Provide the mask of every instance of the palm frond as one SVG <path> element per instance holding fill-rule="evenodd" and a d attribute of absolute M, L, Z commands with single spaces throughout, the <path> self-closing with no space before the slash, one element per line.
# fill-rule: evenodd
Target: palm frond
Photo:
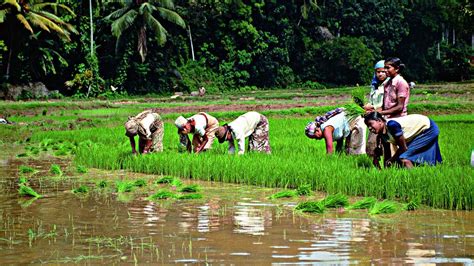
<path fill-rule="evenodd" d="M 53 14 L 49 12 L 43 11 L 38 11 L 36 13 L 48 19 L 64 28 L 65 27 L 67 31 L 72 32 L 76 34 L 78 34 L 78 32 L 73 25 L 70 24 L 64 21 L 60 18 Z"/>
<path fill-rule="evenodd" d="M 26 18 L 21 14 L 17 14 L 16 17 L 19 21 L 20 23 L 24 25 L 25 28 L 33 34 L 34 32 L 32 28 Z"/>
<path fill-rule="evenodd" d="M 150 3 L 155 4 L 157 4 L 162 7 L 169 9 L 174 9 L 174 4 L 172 0 L 154 0 L 150 1 Z"/>
<path fill-rule="evenodd" d="M 150 14 L 145 14 L 144 17 L 144 19 L 147 25 L 155 32 L 158 39 L 158 43 L 161 45 L 165 43 L 166 41 L 166 36 L 167 32 L 165 28 L 161 25 L 161 23 Z"/>
<path fill-rule="evenodd" d="M 187 27 L 183 19 L 175 12 L 171 10 L 164 8 L 158 7 L 157 9 L 160 14 L 161 17 L 183 28 Z"/>
<path fill-rule="evenodd" d="M 104 18 L 107 20 L 113 20 L 117 19 L 121 17 L 130 10 L 132 9 L 128 6 L 117 10 L 113 12 Z"/>
<path fill-rule="evenodd" d="M 33 13 L 29 13 L 29 17 L 31 18 L 32 23 L 33 23 L 41 27 L 41 24 L 44 24 L 48 29 L 49 30 L 44 29 L 49 32 L 52 30 L 56 32 L 62 37 L 70 41 L 69 32 L 62 28 L 58 25 L 49 19 L 37 14 Z"/>
<path fill-rule="evenodd" d="M 67 6 L 63 4 L 57 3 L 40 3 L 31 6 L 31 10 L 35 11 L 36 12 L 42 11 L 44 8 L 49 7 L 50 7 L 56 10 L 58 8 L 60 8 L 66 11 L 71 15 L 75 16 L 75 14 L 73 10 Z"/>
<path fill-rule="evenodd" d="M 135 20 L 138 14 L 138 12 L 134 10 L 129 10 L 129 11 L 119 18 L 112 23 L 112 31 L 113 35 L 117 37 L 121 35 L 122 33 L 123 32 L 131 26 Z"/>
<path fill-rule="evenodd" d="M 0 23 L 3 23 L 5 19 L 7 12 L 6 10 L 0 10 Z"/>
<path fill-rule="evenodd" d="M 147 13 L 152 14 L 156 9 L 157 8 L 152 5 L 153 4 L 148 3 L 144 3 L 140 5 L 139 12 L 140 15 L 143 15 Z"/>
<path fill-rule="evenodd" d="M 4 0 L 4 1 L 0 6 L 0 10 L 13 9 L 17 10 L 15 11 L 17 12 L 21 12 L 21 7 L 17 2 L 16 0 Z"/>

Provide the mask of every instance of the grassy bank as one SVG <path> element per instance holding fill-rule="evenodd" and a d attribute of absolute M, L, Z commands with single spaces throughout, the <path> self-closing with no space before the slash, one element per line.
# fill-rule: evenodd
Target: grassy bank
<path fill-rule="evenodd" d="M 302 132 L 309 118 L 282 117 L 270 119 L 270 141 L 273 151 L 273 155 L 249 154 L 242 156 L 231 156 L 226 153 L 227 144 L 214 143 L 214 149 L 205 154 L 198 155 L 190 154 L 181 154 L 177 152 L 178 138 L 174 126 L 170 123 L 165 124 L 164 152 L 145 156 L 131 156 L 128 141 L 121 126 L 106 128 L 91 128 L 67 131 L 34 132 L 30 141 L 37 142 L 47 138 L 85 144 L 77 146 L 75 161 L 81 165 L 106 169 L 127 169 L 138 172 L 158 174 L 174 175 L 179 177 L 277 187 L 293 188 L 303 184 L 311 184 L 313 189 L 330 193 L 342 193 L 355 196 L 374 196 L 380 199 L 393 199 L 405 201 L 420 197 L 423 204 L 439 208 L 456 209 L 472 209 L 473 205 L 474 187 L 473 170 L 468 161 L 473 146 L 465 141 L 474 138 L 474 115 L 455 115 L 432 117 L 438 122 L 441 131 L 440 142 L 444 163 L 436 167 L 421 167 L 413 170 L 391 169 L 380 171 L 370 167 L 366 157 L 326 156 L 324 150 L 324 141 L 316 141 L 307 139 Z"/>

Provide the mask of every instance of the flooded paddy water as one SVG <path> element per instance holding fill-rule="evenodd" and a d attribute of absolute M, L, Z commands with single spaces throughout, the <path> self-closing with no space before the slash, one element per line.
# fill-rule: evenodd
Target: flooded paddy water
<path fill-rule="evenodd" d="M 332 264 L 405 264 L 457 263 L 470 265 L 474 264 L 474 212 L 426 209 L 387 215 L 369 216 L 366 211 L 350 211 L 339 209 L 309 216 L 292 211 L 298 198 L 271 201 L 266 197 L 279 190 L 238 185 L 188 180 L 182 180 L 188 184 L 200 184 L 204 198 L 195 200 L 146 200 L 151 191 L 138 191 L 127 193 L 104 192 L 96 187 L 97 179 L 113 181 L 124 178 L 137 178 L 158 179 L 158 176 L 143 175 L 120 171 L 110 172 L 91 169 L 88 174 L 78 174 L 69 166 L 71 162 L 52 157 L 41 159 L 17 158 L 12 154 L 3 153 L 0 158 L 0 264 L 56 263 L 121 264 L 291 264 L 325 263 Z M 18 169 L 20 165 L 28 165 L 40 171 L 30 177 L 30 186 L 45 197 L 36 200 L 18 196 Z M 52 163 L 61 165 L 66 176 L 53 178 L 49 170 Z M 90 188 L 89 193 L 80 196 L 70 191 L 84 183 Z"/>

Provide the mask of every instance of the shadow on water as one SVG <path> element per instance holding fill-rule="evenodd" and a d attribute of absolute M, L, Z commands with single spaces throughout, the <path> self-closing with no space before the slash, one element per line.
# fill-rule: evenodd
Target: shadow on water
<path fill-rule="evenodd" d="M 172 263 L 255 264 L 299 264 L 316 263 L 339 264 L 359 263 L 364 264 L 386 264 L 473 263 L 474 245 L 474 214 L 470 212 L 435 210 L 426 210 L 388 215 L 376 218 L 368 216 L 366 211 L 336 211 L 318 215 L 302 215 L 291 211 L 298 199 L 271 201 L 266 199 L 277 190 L 237 185 L 197 181 L 191 183 L 201 185 L 204 198 L 196 200 L 175 200 L 149 201 L 144 198 L 161 188 L 153 182 L 158 177 L 122 171 L 102 171 L 90 169 L 89 173 L 79 175 L 73 171 L 69 161 L 52 157 L 19 159 L 7 153 L 0 160 L 0 260 L 2 264 L 51 263 L 87 263 L 96 264 L 129 263 L 168 264 Z M 20 197 L 17 192 L 18 169 L 20 165 L 28 165 L 39 171 L 28 176 L 31 187 L 47 197 L 38 199 Z M 147 187 L 124 193 L 116 193 L 113 187 L 115 180 L 132 179 L 141 178 L 147 181 Z M 51 178 L 50 165 L 58 163 L 66 174 L 60 179 Z M 70 191 L 84 183 L 90 188 L 87 193 L 75 194 Z M 106 180 L 108 185 L 98 186 L 98 180 Z M 191 180 L 184 180 L 188 185 Z"/>

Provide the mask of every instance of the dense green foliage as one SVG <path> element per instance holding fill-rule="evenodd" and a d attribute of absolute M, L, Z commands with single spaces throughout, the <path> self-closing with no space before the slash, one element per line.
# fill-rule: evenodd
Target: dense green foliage
<path fill-rule="evenodd" d="M 450 80 L 466 80 L 472 78 L 472 68 L 469 63 L 471 35 L 474 29 L 472 23 L 473 9 L 469 1 L 388 1 L 374 0 L 352 1 L 215 1 L 203 0 L 193 1 L 177 0 L 173 1 L 121 0 L 111 1 L 95 0 L 90 8 L 89 1 L 55 0 L 0 0 L 0 84 L 42 81 L 50 89 L 59 89 L 63 94 L 81 96 L 114 95 L 121 93 L 155 93 L 196 90 L 201 85 L 213 92 L 224 91 L 247 86 L 270 87 L 285 87 L 289 85 L 302 84 L 365 84 L 369 82 L 374 62 L 384 57 L 397 56 L 408 65 L 404 76 L 409 80 L 423 81 Z"/>

